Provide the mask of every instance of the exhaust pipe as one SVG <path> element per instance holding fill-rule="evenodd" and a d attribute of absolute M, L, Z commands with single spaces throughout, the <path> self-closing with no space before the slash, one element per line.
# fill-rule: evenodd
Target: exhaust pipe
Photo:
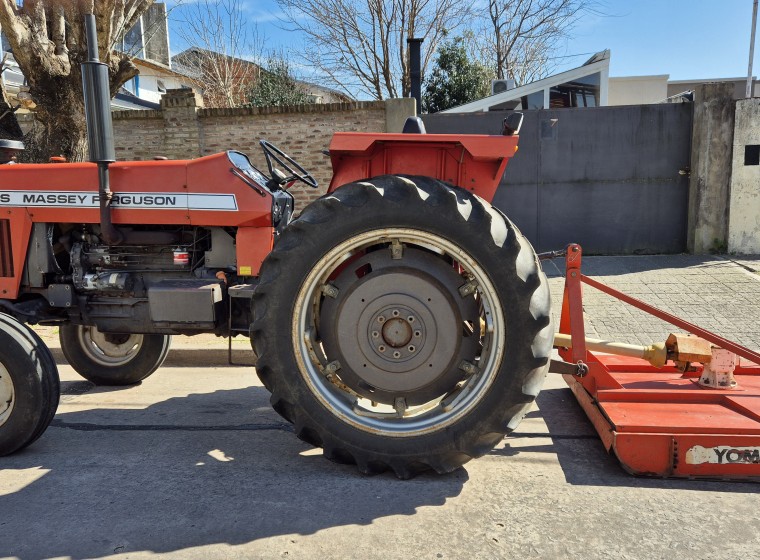
<path fill-rule="evenodd" d="M 409 47 L 410 89 L 411 97 L 416 98 L 416 114 L 418 115 L 422 113 L 421 102 L 421 85 L 422 81 L 421 58 L 421 45 L 424 39 L 422 38 L 408 38 L 407 41 Z"/>
<path fill-rule="evenodd" d="M 82 71 L 84 102 L 90 161 L 98 164 L 100 218 L 101 234 L 104 242 L 108 245 L 118 245 L 124 241 L 124 234 L 113 225 L 111 218 L 111 204 L 113 195 L 110 189 L 109 165 L 116 160 L 113 133 L 113 127 L 110 109 L 110 89 L 107 65 L 99 61 L 95 14 L 85 14 L 85 22 L 88 60 L 82 63 Z"/>

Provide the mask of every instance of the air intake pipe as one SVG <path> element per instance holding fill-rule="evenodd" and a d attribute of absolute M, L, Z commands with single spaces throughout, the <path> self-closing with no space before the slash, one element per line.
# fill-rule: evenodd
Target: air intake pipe
<path fill-rule="evenodd" d="M 116 160 L 113 133 L 113 127 L 110 106 L 110 89 L 108 71 L 108 65 L 99 61 L 97 36 L 95 18 L 94 14 L 85 14 L 85 23 L 87 46 L 87 61 L 82 63 L 82 74 L 85 112 L 90 161 L 98 164 L 100 222 L 102 239 L 108 245 L 118 245 L 124 241 L 124 234 L 113 225 L 111 215 L 112 192 L 110 188 L 109 165 Z"/>

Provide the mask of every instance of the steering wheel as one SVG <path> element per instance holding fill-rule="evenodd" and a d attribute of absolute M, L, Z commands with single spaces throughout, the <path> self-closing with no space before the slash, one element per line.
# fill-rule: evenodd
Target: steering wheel
<path fill-rule="evenodd" d="M 318 188 L 318 184 L 311 174 L 307 171 L 291 157 L 269 142 L 265 140 L 260 140 L 260 144 L 264 153 L 270 176 L 282 184 L 290 182 L 294 180 L 298 180 L 313 188 Z M 286 170 L 290 174 L 280 179 L 282 173 L 276 174 L 273 162 Z"/>

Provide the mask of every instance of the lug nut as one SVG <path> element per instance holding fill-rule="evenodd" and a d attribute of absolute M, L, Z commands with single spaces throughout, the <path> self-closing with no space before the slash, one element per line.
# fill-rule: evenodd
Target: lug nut
<path fill-rule="evenodd" d="M 382 324 L 383 323 L 386 321 L 385 317 L 381 315 L 377 317 L 377 321 Z"/>
<path fill-rule="evenodd" d="M 420 337 L 421 335 L 421 331 L 418 330 L 414 332 L 415 337 Z"/>
<path fill-rule="evenodd" d="M 398 310 L 394 310 L 393 309 L 392 314 L 394 317 L 398 317 L 400 314 L 400 312 Z"/>
<path fill-rule="evenodd" d="M 379 336 L 379 332 L 377 331 L 373 331 L 372 333 L 372 337 L 374 338 L 378 338 Z"/>
<path fill-rule="evenodd" d="M 411 316 L 407 317 L 407 321 L 410 323 L 412 323 L 416 320 L 415 319 L 414 317 L 410 315 Z"/>
<path fill-rule="evenodd" d="M 383 345 L 380 345 L 378 348 L 378 349 L 380 352 L 384 352 L 386 349 L 387 348 Z"/>
<path fill-rule="evenodd" d="M 393 357 L 396 358 L 400 358 L 401 355 L 400 352 L 397 351 L 393 353 Z"/>
<path fill-rule="evenodd" d="M 408 348 L 409 352 L 415 352 L 416 349 L 415 346 L 411 345 Z"/>

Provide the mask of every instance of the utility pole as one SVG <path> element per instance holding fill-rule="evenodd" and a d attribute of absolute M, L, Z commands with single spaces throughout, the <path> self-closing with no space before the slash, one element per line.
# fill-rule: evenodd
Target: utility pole
<path fill-rule="evenodd" d="M 753 5 L 753 11 L 751 35 L 749 56 L 748 73 L 746 91 L 746 98 L 752 98 L 752 84 L 753 86 L 752 74 L 754 50 L 756 27 L 758 8 L 758 0 L 754 0 Z"/>

